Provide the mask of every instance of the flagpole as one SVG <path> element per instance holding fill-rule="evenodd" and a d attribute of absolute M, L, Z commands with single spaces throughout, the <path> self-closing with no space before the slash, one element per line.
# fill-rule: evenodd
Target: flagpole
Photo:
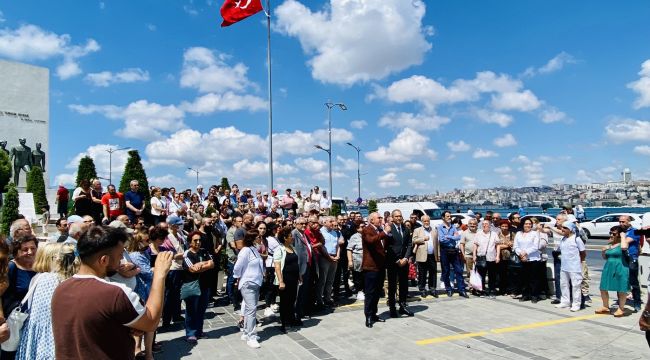
<path fill-rule="evenodd" d="M 266 1 L 267 29 L 267 60 L 268 82 L 268 116 L 269 114 L 268 125 L 269 161 L 268 165 L 269 169 L 269 193 L 273 188 L 273 143 L 272 136 L 273 132 L 272 109 L 272 85 L 271 62 L 271 13 L 270 0 Z"/>

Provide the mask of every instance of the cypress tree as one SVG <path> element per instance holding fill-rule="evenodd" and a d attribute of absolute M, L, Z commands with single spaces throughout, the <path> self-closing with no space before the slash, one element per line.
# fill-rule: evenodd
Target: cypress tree
<path fill-rule="evenodd" d="M 7 192 L 4 204 L 2 208 L 2 213 L 0 217 L 0 233 L 5 235 L 9 235 L 10 225 L 18 218 L 19 200 L 18 192 L 16 187 L 13 183 L 9 183 L 7 187 Z"/>
<path fill-rule="evenodd" d="M 5 187 L 9 184 L 11 177 L 12 172 L 12 168 L 10 159 L 9 155 L 7 155 L 5 151 L 0 150 L 0 194 L 5 192 Z M 0 203 L 1 205 L 1 200 Z"/>
<path fill-rule="evenodd" d="M 124 193 L 130 190 L 130 182 L 136 179 L 139 183 L 139 192 L 143 194 L 148 204 L 150 197 L 149 186 L 146 174 L 141 162 L 141 158 L 137 150 L 131 150 L 127 152 L 129 156 L 119 185 L 119 191 Z"/>
<path fill-rule="evenodd" d="M 89 180 L 96 179 L 97 177 L 96 167 L 92 158 L 88 156 L 84 156 L 80 161 L 77 173 L 76 184 L 77 187 L 80 186 L 80 182 L 83 180 Z"/>
<path fill-rule="evenodd" d="M 377 212 L 378 210 L 377 204 L 376 200 L 370 200 L 368 203 L 368 209 L 369 213 Z"/>
<path fill-rule="evenodd" d="M 26 179 L 26 192 L 34 194 L 33 195 L 35 209 L 37 214 L 42 214 L 42 208 L 48 205 L 45 186 L 42 169 L 38 166 L 34 166 L 28 173 Z"/>
<path fill-rule="evenodd" d="M 222 176 L 221 183 L 222 190 L 230 189 L 230 187 L 229 182 L 227 177 L 223 177 Z"/>

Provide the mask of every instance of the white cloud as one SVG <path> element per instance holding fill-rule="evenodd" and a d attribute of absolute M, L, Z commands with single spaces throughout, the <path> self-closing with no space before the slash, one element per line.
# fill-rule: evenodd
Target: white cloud
<path fill-rule="evenodd" d="M 414 128 L 421 130 L 438 130 L 441 126 L 450 122 L 450 118 L 434 115 L 416 114 L 399 112 L 401 113 L 388 113 L 381 118 L 379 122 L 379 126 L 393 128 L 393 129 Z"/>
<path fill-rule="evenodd" d="M 56 175 L 53 180 L 52 185 L 57 185 L 62 184 L 65 186 L 72 186 L 76 185 L 76 180 L 77 174 L 76 172 L 71 174 L 69 173 L 61 173 Z"/>
<path fill-rule="evenodd" d="M 462 140 L 461 140 L 457 142 L 455 142 L 451 141 L 447 143 L 447 147 L 453 152 L 465 152 L 470 150 L 472 146 L 466 143 Z"/>
<path fill-rule="evenodd" d="M 543 184 L 545 178 L 543 165 L 542 161 L 534 161 L 523 155 L 520 155 L 512 159 L 512 161 L 522 164 L 517 170 L 520 178 L 523 177 L 526 179 L 526 184 L 530 186 L 538 186 Z"/>
<path fill-rule="evenodd" d="M 476 185 L 477 180 L 476 178 L 467 176 L 463 176 L 461 179 L 465 188 L 476 188 L 477 184 Z"/>
<path fill-rule="evenodd" d="M 146 26 L 149 31 L 153 31 L 152 32 L 157 30 L 157 29 L 156 25 L 149 23 L 147 23 Z"/>
<path fill-rule="evenodd" d="M 538 68 L 531 67 L 525 70 L 524 76 L 532 77 L 538 74 L 547 74 L 555 72 L 563 69 L 565 65 L 570 64 L 574 64 L 578 62 L 573 56 L 563 51 L 551 59 L 544 65 Z"/>
<path fill-rule="evenodd" d="M 240 95 L 229 92 L 223 94 L 209 93 L 198 97 L 192 102 L 182 102 L 180 106 L 181 109 L 190 113 L 198 115 L 204 115 L 213 113 L 219 111 L 232 111 L 247 110 L 252 112 L 267 109 L 267 104 L 265 100 L 256 96 L 248 95 Z"/>
<path fill-rule="evenodd" d="M 513 117 L 511 115 L 500 112 L 495 112 L 484 109 L 478 109 L 475 113 L 476 115 L 482 122 L 496 124 L 502 127 L 507 127 L 513 121 Z"/>
<path fill-rule="evenodd" d="M 404 167 L 405 170 L 416 171 L 422 171 L 426 168 L 425 167 L 423 164 L 419 163 L 407 163 Z"/>
<path fill-rule="evenodd" d="M 362 129 L 367 126 L 367 122 L 364 120 L 355 120 L 350 122 L 350 127 L 356 129 Z"/>
<path fill-rule="evenodd" d="M 197 16 L 199 13 L 199 11 L 190 4 L 185 4 L 187 5 L 183 5 L 183 10 L 188 14 L 192 16 Z"/>
<path fill-rule="evenodd" d="M 298 158 L 293 161 L 298 167 L 311 173 L 316 173 L 323 172 L 328 170 L 328 164 L 326 161 L 318 160 L 311 158 Z"/>
<path fill-rule="evenodd" d="M 4 18 L 4 14 L 1 10 L 0 12 L 0 23 L 2 23 L 6 21 L 5 16 Z"/>
<path fill-rule="evenodd" d="M 342 170 L 352 171 L 352 170 L 356 171 L 357 170 L 357 166 L 358 164 L 356 159 L 346 158 L 343 157 L 339 155 L 337 155 L 336 159 L 340 162 L 342 163 Z"/>
<path fill-rule="evenodd" d="M 429 138 L 409 128 L 405 128 L 390 142 L 388 146 L 381 146 L 377 149 L 366 153 L 366 157 L 373 162 L 393 162 L 410 161 L 424 157 L 435 159 L 436 152 L 427 148 Z"/>
<path fill-rule="evenodd" d="M 529 90 L 525 90 L 522 92 L 506 92 L 493 95 L 491 103 L 492 107 L 497 110 L 504 111 L 513 110 L 525 112 L 537 109 L 541 104 L 537 97 Z"/>
<path fill-rule="evenodd" d="M 71 35 L 67 34 L 59 35 L 53 32 L 48 31 L 34 25 L 26 24 L 14 30 L 10 29 L 4 29 L 0 30 L 0 56 L 4 56 L 11 59 L 24 61 L 35 60 L 45 60 L 57 57 L 62 58 L 62 63 L 57 67 L 56 72 L 57 76 L 64 80 L 73 77 L 82 73 L 78 60 L 87 55 L 100 49 L 99 43 L 92 39 L 88 39 L 85 45 L 71 45 Z"/>
<path fill-rule="evenodd" d="M 563 112 L 558 110 L 558 109 L 551 107 L 550 107 L 540 112 L 540 119 L 541 119 L 543 123 L 552 123 L 561 121 L 566 120 L 568 119 L 566 114 Z"/>
<path fill-rule="evenodd" d="M 184 181 L 175 175 L 171 174 L 166 174 L 161 176 L 152 176 L 147 179 L 150 186 L 167 187 L 173 187 L 177 186 Z M 196 176 L 194 172 L 192 172 L 192 179 Z"/>
<path fill-rule="evenodd" d="M 306 132 L 299 130 L 289 133 L 273 133 L 274 153 L 276 155 L 286 154 L 292 154 L 302 156 L 320 151 L 313 146 L 319 144 L 327 148 L 328 134 L 327 130 L 320 129 L 313 132 Z M 338 144 L 345 143 L 353 140 L 354 136 L 351 132 L 345 129 L 332 128 L 332 144 Z M 276 145 L 281 143 L 281 146 Z"/>
<path fill-rule="evenodd" d="M 426 183 L 418 181 L 419 180 L 413 179 L 408 179 L 407 182 L 413 189 L 420 190 L 424 190 L 428 188 L 429 187 Z"/>
<path fill-rule="evenodd" d="M 117 135 L 127 138 L 132 138 L 146 140 L 158 139 L 162 137 L 164 132 L 171 132 L 176 131 L 185 127 L 183 120 L 184 116 L 184 112 L 173 105 L 166 106 L 155 103 L 151 103 L 146 100 L 139 100 L 124 107 L 112 105 L 69 105 L 70 109 L 84 115 L 89 115 L 94 113 L 98 113 L 108 118 L 124 120 L 125 126 L 116 132 Z"/>
<path fill-rule="evenodd" d="M 497 153 L 491 150 L 487 150 L 479 148 L 473 153 L 473 158 L 478 159 L 496 157 L 499 155 Z"/>
<path fill-rule="evenodd" d="M 613 119 L 605 128 L 606 137 L 615 142 L 640 141 L 648 141 L 650 138 L 650 121 L 630 119 Z"/>
<path fill-rule="evenodd" d="M 593 178 L 590 176 L 586 170 L 581 169 L 577 171 L 576 175 L 575 180 L 582 183 L 589 183 L 593 182 Z"/>
<path fill-rule="evenodd" d="M 97 73 L 90 73 L 86 75 L 85 80 L 95 86 L 102 87 L 107 87 L 113 84 L 124 83 L 144 82 L 149 81 L 149 73 L 146 71 L 139 68 L 131 68 L 117 73 L 113 73 L 109 71 L 105 71 Z"/>
<path fill-rule="evenodd" d="M 69 160 L 65 167 L 67 169 L 77 169 L 80 161 L 83 157 L 88 156 L 92 158 L 99 176 L 107 178 L 109 177 L 109 169 L 112 170 L 112 179 L 114 183 L 119 183 L 122 174 L 128 158 L 128 151 L 126 150 L 113 152 L 112 156 L 106 151 L 110 149 L 118 149 L 124 147 L 112 144 L 96 144 L 88 147 L 86 150 L 79 153 Z M 72 174 L 60 174 L 65 181 L 70 179 L 65 177 Z M 76 174 L 71 182 L 66 182 L 66 184 L 73 184 L 76 180 Z M 58 183 L 59 179 L 54 181 Z"/>
<path fill-rule="evenodd" d="M 508 174 L 512 172 L 512 169 L 508 166 L 504 166 L 502 167 L 498 167 L 494 169 L 494 172 L 500 174 Z"/>
<path fill-rule="evenodd" d="M 277 20 L 274 26 L 275 30 L 289 36 L 298 38 L 305 53 L 312 56 L 308 63 L 311 68 L 313 78 L 328 83 L 347 85 L 384 78 L 388 75 L 422 63 L 424 56 L 431 48 L 431 44 L 425 38 L 433 33 L 433 29 L 422 24 L 426 6 L 423 1 L 386 0 L 382 1 L 372 0 L 330 0 L 330 4 L 323 10 L 314 12 L 296 0 L 287 0 L 275 9 Z"/>
<path fill-rule="evenodd" d="M 268 173 L 268 162 L 256 161 L 250 161 L 247 159 L 243 159 L 233 164 L 232 169 L 232 173 L 237 175 L 237 178 L 247 179 L 266 176 Z M 274 174 L 283 175 L 289 174 L 297 172 L 297 170 L 294 166 L 287 164 L 281 164 L 274 161 L 273 166 Z"/>
<path fill-rule="evenodd" d="M 380 188 L 396 187 L 400 186 L 400 182 L 398 181 L 397 174 L 393 172 L 392 172 L 379 176 L 377 179 L 377 183 Z"/>
<path fill-rule="evenodd" d="M 530 160 L 527 156 L 523 155 L 519 155 L 511 160 L 514 162 L 525 163 L 531 162 L 530 161 Z"/>
<path fill-rule="evenodd" d="M 638 154 L 649 156 L 650 156 L 650 146 L 646 145 L 641 145 L 643 146 L 635 146 L 634 148 L 634 152 Z"/>
<path fill-rule="evenodd" d="M 635 109 L 639 109 L 645 107 L 650 107 L 650 58 L 642 63 L 641 70 L 638 74 L 640 76 L 639 80 L 634 81 L 627 84 L 627 87 L 631 89 L 638 94 L 638 98 L 635 100 L 633 105 Z"/>
<path fill-rule="evenodd" d="M 499 137 L 494 139 L 493 144 L 498 147 L 506 147 L 513 146 L 517 144 L 517 142 L 513 135 L 509 133 L 508 133 L 501 137 Z"/>
<path fill-rule="evenodd" d="M 317 173 L 312 176 L 313 179 L 318 180 L 328 180 L 329 178 L 329 174 L 328 170 L 323 172 Z M 332 173 L 332 178 L 335 179 L 340 178 L 344 178 L 348 177 L 348 175 L 342 172 L 334 171 Z"/>
<path fill-rule="evenodd" d="M 213 52 L 209 49 L 202 47 L 194 47 L 185 51 L 183 56 L 184 60 L 181 74 L 180 83 L 181 87 L 198 89 L 202 93 L 214 92 L 221 93 L 228 91 L 240 92 L 250 87 L 256 87 L 248 80 L 247 75 L 248 68 L 242 63 L 238 63 L 233 66 L 228 65 L 225 61 L 229 59 L 228 55 Z"/>

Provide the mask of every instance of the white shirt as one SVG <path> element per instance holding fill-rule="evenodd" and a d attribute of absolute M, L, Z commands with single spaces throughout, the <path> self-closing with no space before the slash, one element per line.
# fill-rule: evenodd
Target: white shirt
<path fill-rule="evenodd" d="M 516 234 L 514 241 L 514 250 L 519 256 L 524 250 L 528 256 L 529 261 L 541 261 L 540 244 L 540 240 L 538 232 L 534 231 L 530 231 L 527 233 L 521 231 Z"/>
<path fill-rule="evenodd" d="M 159 216 L 161 215 L 160 210 L 155 209 L 153 205 L 155 204 L 157 207 L 162 209 L 164 208 L 164 204 L 161 200 L 156 197 L 152 197 L 150 201 L 151 201 L 151 215 L 155 216 Z"/>
<path fill-rule="evenodd" d="M 561 262 L 561 270 L 565 272 L 578 273 L 582 273 L 580 254 L 581 251 L 585 251 L 585 246 L 581 238 L 572 234 L 570 237 L 564 237 L 560 240 Z"/>
<path fill-rule="evenodd" d="M 474 239 L 475 243 L 478 247 L 477 248 L 477 256 L 486 256 L 486 261 L 496 261 L 496 242 L 498 241 L 498 237 L 497 233 L 491 231 L 486 234 L 483 230 L 476 232 Z"/>
<path fill-rule="evenodd" d="M 332 204 L 331 199 L 329 198 L 321 197 L 320 202 L 320 208 L 323 209 L 330 209 Z"/>
<path fill-rule="evenodd" d="M 261 286 L 264 274 L 264 264 L 258 251 L 253 247 L 244 247 L 239 253 L 233 271 L 233 278 L 240 279 L 238 286 L 240 290 L 245 283 L 250 282 Z"/>
<path fill-rule="evenodd" d="M 432 233 L 432 229 L 431 227 L 428 231 L 426 228 L 423 228 L 423 231 L 428 235 L 429 239 L 430 240 L 426 241 L 427 247 L 427 254 L 430 255 L 434 254 L 433 240 Z"/>

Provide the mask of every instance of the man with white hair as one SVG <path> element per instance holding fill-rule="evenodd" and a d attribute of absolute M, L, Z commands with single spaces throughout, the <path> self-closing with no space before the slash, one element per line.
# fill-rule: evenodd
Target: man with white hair
<path fill-rule="evenodd" d="M 201 202 L 203 202 L 206 198 L 206 196 L 203 190 L 203 186 L 199 184 L 196 188 L 196 194 L 198 195 L 200 203 Z"/>
<path fill-rule="evenodd" d="M 316 298 L 319 303 L 323 303 L 328 306 L 333 306 L 334 302 L 332 296 L 333 285 L 338 261 L 340 257 L 339 239 L 340 234 L 336 229 L 336 218 L 332 216 L 323 217 L 323 226 L 320 230 L 324 240 L 324 244 L 318 264 L 319 275 Z"/>

